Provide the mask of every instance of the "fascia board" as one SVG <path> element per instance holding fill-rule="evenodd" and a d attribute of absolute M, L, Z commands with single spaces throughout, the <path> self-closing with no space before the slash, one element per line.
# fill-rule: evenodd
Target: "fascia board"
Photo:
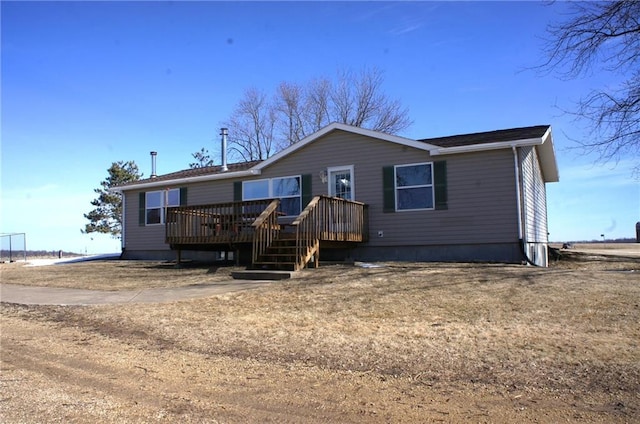
<path fill-rule="evenodd" d="M 549 128 L 542 138 L 543 142 L 537 147 L 540 158 L 541 167 L 545 182 L 559 182 L 559 171 L 555 154 L 555 151 L 551 134 L 551 128 Z"/>
<path fill-rule="evenodd" d="M 430 150 L 437 147 L 437 146 L 423 142 L 398 136 L 383 133 L 358 127 L 354 127 L 342 124 L 337 124 L 342 126 L 344 131 L 347 131 L 365 136 L 391 142 L 402 145 L 422 150 Z"/>
<path fill-rule="evenodd" d="M 261 171 L 252 168 L 247 170 L 216 174 L 192 177 L 179 178 L 168 180 L 152 181 L 120 187 L 116 187 L 109 189 L 109 191 L 121 193 L 125 191 L 153 188 L 164 187 L 175 185 L 181 185 L 191 183 L 202 182 L 234 178 L 238 178 L 257 175 L 261 175 Z"/>
<path fill-rule="evenodd" d="M 391 142 L 402 145 L 411 147 L 422 150 L 429 151 L 438 147 L 434 145 L 402 137 L 387 134 L 375 131 L 339 123 L 332 123 L 287 148 L 272 156 L 266 160 L 256 165 L 253 169 L 260 170 L 287 156 L 329 133 L 335 130 L 339 130 L 372 138 Z"/>
<path fill-rule="evenodd" d="M 431 151 L 431 155 L 433 156 L 464 153 L 493 150 L 525 146 L 538 145 L 543 144 L 543 138 L 530 138 L 528 139 L 515 140 L 504 142 L 500 142 L 479 144 L 463 146 L 447 147 L 437 147 Z"/>

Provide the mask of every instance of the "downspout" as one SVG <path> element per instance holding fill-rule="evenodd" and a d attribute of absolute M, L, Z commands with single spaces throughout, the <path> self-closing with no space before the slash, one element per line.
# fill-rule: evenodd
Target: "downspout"
<path fill-rule="evenodd" d="M 126 243 L 125 238 L 126 217 L 125 213 L 126 209 L 125 198 L 126 197 L 124 193 L 119 193 L 122 197 L 122 203 L 121 226 L 121 236 L 120 234 L 121 242 L 121 250 L 120 259 L 123 259 L 123 256 L 125 251 L 125 247 Z"/>
<path fill-rule="evenodd" d="M 519 169 L 517 149 L 515 145 L 511 145 L 514 156 L 514 166 L 516 185 L 516 201 L 517 207 L 518 229 L 518 234 L 519 242 L 521 253 L 525 261 L 531 265 L 539 266 L 532 261 L 531 261 L 526 252 L 523 231 L 522 208 L 521 202 L 520 183 L 520 174 Z"/>

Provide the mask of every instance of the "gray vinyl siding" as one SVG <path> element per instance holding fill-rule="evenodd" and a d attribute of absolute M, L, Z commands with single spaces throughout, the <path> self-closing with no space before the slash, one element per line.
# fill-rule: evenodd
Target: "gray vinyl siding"
<path fill-rule="evenodd" d="M 168 250 L 169 246 L 165 242 L 165 236 L 164 225 L 139 226 L 139 194 L 142 190 L 136 191 L 129 191 L 125 192 L 125 231 L 126 237 L 124 246 L 126 250 Z M 155 191 L 155 188 L 148 191 Z"/>
<path fill-rule="evenodd" d="M 126 233 L 125 246 L 126 250 L 168 250 L 170 246 L 165 243 L 165 230 L 164 225 L 157 225 L 143 226 L 139 225 L 139 194 L 142 190 L 126 192 L 126 197 L 125 206 L 126 210 L 125 215 L 125 227 Z M 189 184 L 183 186 L 188 188 L 187 193 L 187 205 L 195 205 L 228 202 L 233 201 L 233 180 L 219 180 L 221 181 L 202 182 Z M 158 191 L 157 187 L 146 191 Z"/>
<path fill-rule="evenodd" d="M 391 246 L 458 243 L 492 243 L 517 242 L 517 220 L 513 158 L 511 150 L 500 150 L 467 154 L 431 157 L 428 152 L 349 133 L 333 132 L 264 169 L 260 179 L 289 175 L 312 174 L 312 189 L 315 195 L 328 193 L 328 185 L 320 180 L 320 172 L 328 167 L 353 165 L 356 200 L 369 204 L 369 246 Z M 386 166 L 447 160 L 448 210 L 405 211 L 392 213 L 383 213 L 383 200 L 382 169 Z M 383 231 L 383 237 L 378 237 L 378 231 Z"/>
<path fill-rule="evenodd" d="M 525 147 L 519 149 L 520 163 L 522 178 L 522 196 L 523 218 L 525 241 L 529 243 L 547 243 L 548 240 L 546 194 L 546 189 L 541 170 L 537 153 L 535 147 Z"/>
<path fill-rule="evenodd" d="M 368 204 L 370 236 L 367 246 L 374 248 L 379 247 L 463 244 L 467 245 L 516 243 L 518 238 L 513 155 L 510 149 L 432 157 L 425 151 L 342 131 L 334 131 L 264 168 L 261 175 L 244 179 L 249 180 L 307 174 L 312 176 L 313 195 L 328 194 L 328 185 L 320 180 L 320 172 L 330 167 L 354 165 L 355 200 Z M 443 160 L 447 162 L 447 180 L 448 210 L 405 211 L 390 213 L 383 213 L 383 167 Z M 127 191 L 126 196 L 126 250 L 148 250 L 169 249 L 164 240 L 164 226 L 139 226 L 138 221 L 138 191 Z M 233 179 L 188 184 L 187 205 L 193 205 L 233 201 Z M 383 237 L 378 237 L 378 231 L 383 231 Z"/>

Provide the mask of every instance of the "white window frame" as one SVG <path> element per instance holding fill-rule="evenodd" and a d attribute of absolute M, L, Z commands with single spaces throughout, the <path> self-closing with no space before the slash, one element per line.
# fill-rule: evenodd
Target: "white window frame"
<path fill-rule="evenodd" d="M 416 163 L 397 165 L 394 166 L 394 185 L 395 207 L 395 212 L 425 211 L 423 210 L 435 210 L 435 194 L 434 173 L 434 169 L 433 162 L 423 162 L 419 163 Z M 399 199 L 398 190 L 412 189 L 419 188 L 428 188 L 431 187 L 432 207 L 428 208 L 399 209 L 398 205 Z M 429 165 L 431 174 L 431 184 L 424 184 L 409 186 L 398 187 L 397 182 L 397 169 L 400 168 L 415 166 L 421 166 L 423 165 Z"/>
<path fill-rule="evenodd" d="M 167 207 L 180 206 L 180 188 L 170 189 L 151 191 L 145 193 L 145 226 L 150 226 L 165 225 L 165 211 Z M 148 211 L 153 209 L 160 209 L 160 223 L 148 223 Z M 159 192 L 161 197 L 160 206 L 149 207 L 148 196 L 151 194 L 155 194 Z M 169 192 L 178 191 L 178 199 L 177 204 L 171 204 L 169 201 Z"/>
<path fill-rule="evenodd" d="M 277 198 L 279 199 L 292 198 L 299 198 L 299 207 L 301 213 L 302 209 L 302 175 L 289 175 L 291 176 L 276 177 L 264 179 L 242 181 L 242 197 L 243 201 L 257 200 Z M 298 178 L 300 191 L 299 195 L 279 196 L 274 196 L 274 180 L 287 179 L 289 178 Z M 246 190 L 245 189 L 245 184 L 250 183 L 262 182 L 263 181 L 268 181 L 268 195 L 265 197 L 258 197 L 249 199 L 245 197 Z"/>
<path fill-rule="evenodd" d="M 336 166 L 327 168 L 327 194 L 331 196 L 332 191 L 332 187 L 331 174 L 332 172 L 348 170 L 350 174 L 351 178 L 351 199 L 350 200 L 355 201 L 356 197 L 355 194 L 355 180 L 354 165 L 347 165 L 345 166 Z"/>

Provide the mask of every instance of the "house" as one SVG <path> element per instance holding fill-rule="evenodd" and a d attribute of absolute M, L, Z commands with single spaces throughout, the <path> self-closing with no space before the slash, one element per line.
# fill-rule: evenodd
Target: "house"
<path fill-rule="evenodd" d="M 227 251 L 234 251 L 237 259 L 255 265 L 298 269 L 317 259 L 372 261 L 482 261 L 547 265 L 548 233 L 545 183 L 559 181 L 550 125 L 545 125 L 418 140 L 410 139 L 337 123 L 333 123 L 266 160 L 185 170 L 137 181 L 114 189 L 123 194 L 123 257 L 132 259 L 215 258 Z"/>

